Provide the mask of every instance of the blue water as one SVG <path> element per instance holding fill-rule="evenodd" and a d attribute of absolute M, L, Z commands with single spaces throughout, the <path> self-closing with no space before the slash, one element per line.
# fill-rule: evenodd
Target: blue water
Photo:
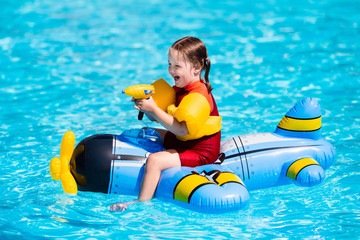
<path fill-rule="evenodd" d="M 360 236 L 360 156 L 360 104 L 360 6 L 357 0 L 299 1 L 282 0 L 230 1 L 200 0 L 190 1 L 72 0 L 2 0 L 0 11 L 0 226 L 0 239 L 36 239 L 45 237 L 63 239 L 232 239 L 273 238 L 338 239 Z M 114 202 L 132 200 L 133 196 L 109 195 L 98 193 L 81 192 L 76 196 L 64 195 L 59 182 L 51 180 L 48 168 L 50 159 L 58 155 L 62 135 L 68 130 L 74 131 L 77 143 L 86 136 L 101 133 L 120 133 L 125 129 L 145 126 L 137 118 L 137 112 L 131 106 L 129 97 L 120 94 L 123 89 L 131 84 L 148 83 L 162 77 L 172 82 L 167 72 L 167 49 L 175 40 L 188 35 L 198 36 L 206 43 L 212 63 L 210 76 L 220 113 L 223 117 L 223 139 L 242 134 L 273 131 L 284 114 L 298 101 L 305 97 L 313 97 L 319 100 L 323 113 L 323 136 L 336 147 L 337 159 L 320 185 L 310 188 L 302 188 L 291 185 L 250 192 L 250 204 L 240 211 L 218 215 L 206 215 L 183 209 L 175 205 L 157 200 L 132 206 L 125 213 L 109 213 L 109 205 Z"/>

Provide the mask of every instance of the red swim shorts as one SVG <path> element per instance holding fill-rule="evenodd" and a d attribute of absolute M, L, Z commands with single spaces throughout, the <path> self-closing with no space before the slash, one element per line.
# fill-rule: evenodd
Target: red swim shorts
<path fill-rule="evenodd" d="M 167 149 L 174 149 L 178 152 L 182 166 L 194 167 L 202 165 L 211 164 L 215 162 L 219 156 L 220 150 L 221 135 L 221 131 L 212 135 L 203 137 L 199 139 L 184 141 L 177 139 L 175 135 L 168 131 L 165 136 L 164 141 L 164 147 Z"/>

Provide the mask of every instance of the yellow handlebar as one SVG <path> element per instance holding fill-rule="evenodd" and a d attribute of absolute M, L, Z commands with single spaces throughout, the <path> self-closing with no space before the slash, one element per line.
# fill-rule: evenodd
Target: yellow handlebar
<path fill-rule="evenodd" d="M 155 87 L 152 85 L 140 84 L 138 85 L 134 85 L 127 88 L 122 92 L 126 94 L 126 95 L 134 97 L 136 99 L 146 99 L 150 97 L 154 92 L 155 91 Z"/>

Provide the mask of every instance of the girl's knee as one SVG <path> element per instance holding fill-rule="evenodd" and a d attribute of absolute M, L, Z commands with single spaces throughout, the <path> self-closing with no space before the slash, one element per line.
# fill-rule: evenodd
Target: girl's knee
<path fill-rule="evenodd" d="M 160 168 L 160 164 L 161 158 L 155 154 L 151 154 L 148 158 L 146 164 L 146 168 L 147 170 L 151 169 L 155 169 Z"/>
<path fill-rule="evenodd" d="M 146 171 L 159 170 L 161 171 L 169 168 L 174 167 L 181 166 L 181 163 L 178 154 L 175 150 L 173 151 L 166 150 L 166 151 L 155 153 L 150 155 L 147 160 L 146 165 Z"/>

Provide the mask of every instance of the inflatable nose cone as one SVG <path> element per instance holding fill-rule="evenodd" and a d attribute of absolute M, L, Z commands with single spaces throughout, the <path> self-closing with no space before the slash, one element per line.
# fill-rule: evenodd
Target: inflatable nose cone
<path fill-rule="evenodd" d="M 276 134 L 288 137 L 303 138 L 307 138 L 317 140 L 321 138 L 321 110 L 320 106 L 316 100 L 312 98 L 305 98 L 305 99 L 295 104 L 295 106 L 289 110 L 279 123 L 275 131 Z"/>

